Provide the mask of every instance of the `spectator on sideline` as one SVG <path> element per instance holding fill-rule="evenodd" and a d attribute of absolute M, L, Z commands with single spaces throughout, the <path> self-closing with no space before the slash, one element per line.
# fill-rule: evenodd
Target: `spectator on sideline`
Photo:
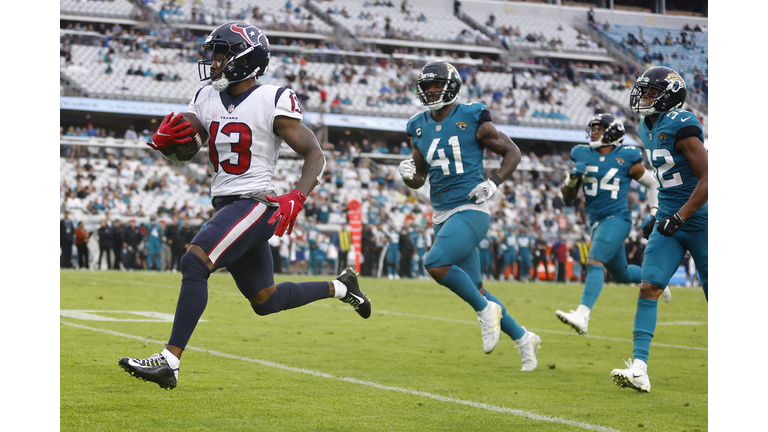
<path fill-rule="evenodd" d="M 65 210 L 64 215 L 60 222 L 60 249 L 61 247 L 60 264 L 60 268 L 72 268 L 72 248 L 74 243 L 75 229 L 72 221 L 69 217 L 69 211 Z"/>
<path fill-rule="evenodd" d="M 75 243 L 78 253 L 78 269 L 88 269 L 89 259 L 89 253 L 88 249 L 87 244 L 90 234 L 84 227 L 84 223 L 80 221 L 77 226 L 75 230 Z"/>
<path fill-rule="evenodd" d="M 123 260 L 123 256 L 122 252 L 123 248 L 123 229 L 120 218 L 114 221 L 113 238 L 113 249 L 115 254 L 114 261 L 114 269 L 119 270 Z"/>
<path fill-rule="evenodd" d="M 107 224 L 106 218 L 100 221 L 100 227 L 97 232 L 99 240 L 99 256 L 97 266 L 100 270 L 103 256 L 106 255 L 106 269 L 112 269 L 113 239 L 113 228 Z"/>
<path fill-rule="evenodd" d="M 335 232 L 333 239 L 333 244 L 336 248 L 338 252 L 338 267 L 337 272 L 339 272 L 345 268 L 347 269 L 348 255 L 352 247 L 350 226 L 346 223 L 342 225 L 342 229 Z"/>

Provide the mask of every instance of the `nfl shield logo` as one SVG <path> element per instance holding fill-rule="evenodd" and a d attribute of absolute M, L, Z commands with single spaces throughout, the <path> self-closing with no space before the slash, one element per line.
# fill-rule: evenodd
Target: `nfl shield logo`
<path fill-rule="evenodd" d="M 602 156 L 599 158 L 600 162 L 602 162 L 606 159 L 604 158 L 606 157 Z"/>
<path fill-rule="evenodd" d="M 227 108 L 227 111 L 231 114 L 235 108 L 235 105 L 234 104 L 230 104 Z"/>
<path fill-rule="evenodd" d="M 437 125 L 436 127 L 436 131 L 438 131 L 438 133 L 441 129 L 441 125 Z"/>

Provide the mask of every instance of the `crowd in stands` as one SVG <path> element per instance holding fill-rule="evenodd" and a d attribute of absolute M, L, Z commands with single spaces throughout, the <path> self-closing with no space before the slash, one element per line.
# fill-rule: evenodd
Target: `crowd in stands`
<path fill-rule="evenodd" d="M 61 210 L 93 234 L 104 224 L 111 225 L 120 220 L 124 227 L 135 226 L 142 234 L 135 244 L 122 244 L 124 269 L 155 269 L 172 271 L 179 267 L 154 265 L 146 257 L 150 245 L 149 233 L 156 227 L 162 233 L 169 225 L 186 229 L 187 243 L 213 214 L 206 171 L 189 169 L 191 165 L 201 169 L 205 163 L 204 159 L 185 164 L 186 174 L 176 164 L 172 167 L 162 158 L 147 151 L 140 157 L 119 157 L 108 153 L 107 158 L 70 156 L 62 159 L 62 175 L 60 189 Z M 320 184 L 308 198 L 292 235 L 272 243 L 284 249 L 282 271 L 311 272 L 317 267 L 296 264 L 296 251 L 305 251 L 309 257 L 306 229 L 317 227 L 319 243 L 324 251 L 320 262 L 331 262 L 323 272 L 335 272 L 338 253 L 327 252 L 333 241 L 333 233 L 347 223 L 347 202 L 354 197 L 362 202 L 361 214 L 364 228 L 379 236 L 379 247 L 397 244 L 398 233 L 430 235 L 432 209 L 423 190 L 413 191 L 405 186 L 397 173 L 396 165 L 377 164 L 359 154 L 371 150 L 367 139 L 360 142 L 344 141 L 334 144 L 326 143 L 324 147 L 329 153 L 328 163 Z M 565 205 L 559 192 L 564 170 L 569 163 L 567 153 L 537 155 L 532 152 L 523 155 L 519 168 L 492 199 L 493 212 L 488 240 L 492 242 L 511 234 L 539 238 L 550 246 L 559 239 L 570 248 L 588 237 L 588 219 L 581 196 L 570 206 Z M 398 277 L 416 277 L 423 274 L 410 258 L 407 264 L 388 267 L 381 255 L 372 258 L 376 263 L 368 274 Z M 300 164 L 298 160 L 280 158 L 274 180 L 275 188 L 286 191 L 295 183 Z M 634 183 L 628 199 L 636 220 L 636 231 L 647 213 L 643 189 Z M 91 257 L 84 268 L 102 268 L 95 254 L 100 240 L 97 233 L 90 241 Z M 407 152 L 407 147 L 391 149 L 393 153 Z M 76 248 L 69 262 L 78 262 Z"/>
<path fill-rule="evenodd" d="M 700 95 L 706 100 L 708 96 L 708 37 L 706 25 L 700 26 L 696 23 L 692 28 L 688 23 L 678 30 L 639 26 L 617 25 L 612 27 L 608 22 L 602 24 L 592 21 L 590 25 L 616 42 L 620 46 L 637 57 L 645 63 L 670 67 L 677 71 L 686 81 L 689 91 Z M 645 27 L 645 32 L 650 33 L 647 37 L 644 33 Z"/>
<path fill-rule="evenodd" d="M 178 259 L 196 233 L 212 215 L 205 153 L 180 168 L 149 150 L 122 151 L 114 148 L 62 145 L 60 201 L 61 211 L 75 223 L 72 232 L 62 233 L 62 267 L 178 270 Z M 404 186 L 394 165 L 379 164 L 359 155 L 374 152 L 409 155 L 406 143 L 376 149 L 367 140 L 330 143 L 316 130 L 330 157 L 320 185 L 310 194 L 292 235 L 271 241 L 280 273 L 335 273 L 343 252 L 333 234 L 347 222 L 347 200 L 357 197 L 362 204 L 365 261 L 362 274 L 396 278 L 426 276 L 418 264 L 420 244 L 429 243 L 432 209 L 423 190 L 413 191 Z M 517 67 L 512 72 L 505 56 L 471 58 L 469 53 L 416 47 L 395 47 L 392 53 L 450 60 L 459 69 L 464 84 L 462 102 L 486 102 L 496 124 L 520 124 L 531 118 L 544 118 L 586 126 L 566 109 L 592 79 L 609 82 L 613 91 L 626 93 L 626 100 L 592 95 L 577 107 L 588 114 L 610 112 L 623 120 L 629 132 L 637 128 L 625 113 L 629 90 L 639 72 L 632 64 L 558 60 L 539 56 L 518 61 L 547 69 Z M 388 106 L 407 116 L 421 109 L 414 87 L 419 67 L 381 53 L 381 49 L 360 42 L 310 41 L 280 37 L 272 39 L 273 57 L 265 82 L 291 86 L 306 107 L 335 114 Z M 569 161 L 568 154 L 524 154 L 519 168 L 492 199 L 492 223 L 486 243 L 495 263 L 483 272 L 497 279 L 506 277 L 499 265 L 504 237 L 515 235 L 552 247 L 551 260 L 565 248 L 578 263 L 586 258 L 577 245 L 587 243 L 589 226 L 582 196 L 566 207 L 558 190 Z M 63 29 L 60 50 L 62 71 L 96 63 L 102 73 L 148 77 L 152 80 L 197 82 L 197 77 L 181 73 L 155 73 L 151 65 L 191 65 L 202 58 L 204 37 L 162 23 L 157 29 L 123 28 L 120 24 L 90 23 L 70 23 Z M 301 5 L 288 1 L 275 8 L 259 4 L 240 8 L 228 0 L 216 0 L 215 8 L 198 1 L 170 0 L 156 3 L 161 17 L 169 23 L 214 24 L 235 19 L 249 20 L 263 29 L 290 32 L 320 33 L 329 26 Z M 369 0 L 356 15 L 344 8 L 316 2 L 329 16 L 336 15 L 359 22 L 353 29 L 357 36 L 419 41 L 431 38 L 415 26 L 403 28 L 394 25 L 393 20 L 413 24 L 432 24 L 433 18 L 404 1 L 396 3 Z M 580 34 L 564 41 L 558 34 L 522 30 L 518 25 L 501 25 L 492 13 L 483 21 L 492 36 L 471 28 L 452 29 L 448 42 L 493 46 L 495 37 L 508 49 L 515 43 L 525 42 L 561 51 L 566 46 L 595 49 L 599 47 L 588 35 Z M 699 45 L 701 28 L 690 28 L 647 43 L 642 33 L 628 33 L 622 44 L 629 48 L 641 48 L 652 62 L 671 61 L 676 54 L 657 54 L 655 46 L 680 46 L 680 60 Z M 635 224 L 630 245 L 639 248 L 639 225 L 647 214 L 644 189 L 633 182 L 629 198 Z M 89 125 L 61 125 L 61 136 L 73 137 L 117 138 L 120 134 L 112 129 Z M 280 158 L 274 180 L 277 191 L 286 191 L 296 182 L 299 160 Z M 692 90 L 707 95 L 707 69 L 680 70 Z M 151 130 L 138 131 L 132 125 L 122 136 L 127 141 L 138 142 L 151 140 Z M 103 47 L 91 59 L 73 56 L 73 44 Z M 360 85 L 375 89 L 360 100 L 346 91 Z M 102 249 L 112 249 L 116 264 L 104 266 Z M 381 57 L 335 55 L 343 50 L 377 54 Z M 115 59 L 136 61 L 125 70 L 114 70 Z M 134 6 L 130 18 L 146 20 L 147 11 Z M 312 53 L 290 52 L 289 48 L 317 48 Z M 384 251 L 398 249 L 397 264 Z M 488 162 L 499 162 L 499 156 L 487 151 Z M 611 25 L 592 23 L 606 33 Z"/>

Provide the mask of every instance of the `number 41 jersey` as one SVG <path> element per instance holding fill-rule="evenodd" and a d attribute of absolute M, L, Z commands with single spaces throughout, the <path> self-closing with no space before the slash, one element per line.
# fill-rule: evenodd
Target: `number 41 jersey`
<path fill-rule="evenodd" d="M 490 115 L 484 103 L 471 103 L 467 104 L 456 104 L 446 118 L 439 123 L 432 118 L 430 110 L 412 116 L 406 127 L 406 133 L 417 147 L 429 166 L 430 197 L 433 208 L 438 211 L 447 210 L 474 203 L 466 198 L 474 187 L 484 181 L 483 168 L 483 153 L 484 149 L 476 139 L 476 132 L 481 120 L 490 120 Z"/>
<path fill-rule="evenodd" d="M 643 143 L 647 157 L 654 169 L 656 179 L 659 185 L 659 208 L 655 219 L 660 220 L 677 212 L 687 201 L 698 183 L 698 179 L 692 169 L 684 155 L 675 149 L 675 144 L 678 140 L 691 136 L 698 136 L 703 145 L 704 140 L 700 121 L 693 113 L 679 109 L 673 109 L 659 116 L 655 125 L 649 126 L 650 120 L 647 116 L 641 121 L 638 130 L 638 135 Z M 706 229 L 708 225 L 708 204 L 706 203 L 686 220 L 680 230 L 695 230 Z"/>
<path fill-rule="evenodd" d="M 235 97 L 226 92 L 217 92 L 209 85 L 199 89 L 189 106 L 187 111 L 195 114 L 209 133 L 209 162 L 212 175 L 211 197 L 243 194 L 258 191 L 275 191 L 272 181 L 282 139 L 273 132 L 274 117 L 284 116 L 303 120 L 302 112 L 295 94 L 291 89 L 269 85 L 258 85 Z"/>
<path fill-rule="evenodd" d="M 617 146 L 607 154 L 602 155 L 596 150 L 587 145 L 577 145 L 571 149 L 571 159 L 575 162 L 586 162 L 586 170 L 582 180 L 582 186 L 585 197 L 586 210 L 590 218 L 590 225 L 609 216 L 617 216 L 631 222 L 631 214 L 628 208 L 627 198 L 631 180 L 629 172 L 633 165 L 642 161 L 642 154 L 640 149 L 634 146 Z"/>

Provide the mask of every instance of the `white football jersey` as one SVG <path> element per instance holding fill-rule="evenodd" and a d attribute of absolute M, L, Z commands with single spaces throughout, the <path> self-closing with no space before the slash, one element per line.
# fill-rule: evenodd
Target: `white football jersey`
<path fill-rule="evenodd" d="M 270 85 L 258 85 L 233 98 L 227 92 L 218 92 L 209 85 L 199 89 L 188 108 L 188 112 L 195 114 L 209 133 L 209 164 L 212 175 L 211 186 L 211 196 L 239 195 L 252 192 L 275 190 L 272 182 L 282 138 L 274 134 L 273 125 L 276 116 L 285 116 L 302 120 L 303 116 L 297 97 L 291 89 Z"/>

